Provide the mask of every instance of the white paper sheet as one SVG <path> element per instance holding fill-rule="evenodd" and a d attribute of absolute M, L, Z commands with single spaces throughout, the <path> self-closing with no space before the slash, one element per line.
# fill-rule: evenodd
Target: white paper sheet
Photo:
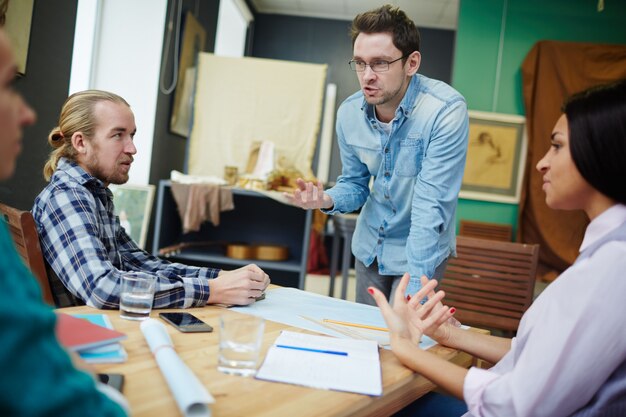
<path fill-rule="evenodd" d="M 320 336 L 283 331 L 269 350 L 263 363 L 256 376 L 258 379 L 302 385 L 315 388 L 352 392 L 377 396 L 382 394 L 382 382 L 380 361 L 377 343 L 373 341 L 345 339 L 339 339 L 326 336 Z"/>
<path fill-rule="evenodd" d="M 273 289 L 266 292 L 266 298 L 249 306 L 241 307 L 233 307 L 232 310 L 247 314 L 256 315 L 269 320 L 308 330 L 341 338 L 349 338 L 375 340 L 384 348 L 390 349 L 388 332 L 383 332 L 338 325 L 323 322 L 324 318 L 334 320 L 386 328 L 386 324 L 378 307 L 361 304 L 286 287 Z M 424 335 L 419 345 L 424 350 L 436 345 L 435 341 Z"/>
<path fill-rule="evenodd" d="M 195 375 L 180 358 L 175 351 L 171 340 L 164 325 L 155 319 L 147 319 L 141 323 L 141 329 L 144 336 L 179 407 L 185 417 L 211 417 L 211 412 L 209 405 L 214 403 L 214 399 Z"/>

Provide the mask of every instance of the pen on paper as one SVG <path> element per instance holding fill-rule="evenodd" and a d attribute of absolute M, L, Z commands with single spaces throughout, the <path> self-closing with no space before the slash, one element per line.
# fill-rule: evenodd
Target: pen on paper
<path fill-rule="evenodd" d="M 327 350 L 309 348 L 303 347 L 284 345 L 276 345 L 276 347 L 281 348 L 291 349 L 305 351 L 320 353 L 337 355 L 344 356 L 348 356 L 348 353 L 346 352 Z"/>
<path fill-rule="evenodd" d="M 368 325 L 356 323 L 346 322 L 329 319 L 324 319 L 323 322 L 332 323 L 346 326 L 362 328 L 381 331 L 388 332 L 387 328 L 380 327 Z"/>

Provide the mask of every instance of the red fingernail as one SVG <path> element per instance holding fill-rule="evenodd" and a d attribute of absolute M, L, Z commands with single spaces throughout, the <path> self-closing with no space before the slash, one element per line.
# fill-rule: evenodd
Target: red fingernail
<path fill-rule="evenodd" d="M 411 300 L 411 296 L 409 295 L 407 295 L 406 298 L 407 301 L 410 301 Z"/>
<path fill-rule="evenodd" d="M 456 310 L 456 308 L 451 308 L 450 311 L 451 314 L 454 314 Z"/>
<path fill-rule="evenodd" d="M 373 287 L 372 289 L 371 287 L 366 290 L 372 295 L 374 294 L 374 292 Z"/>

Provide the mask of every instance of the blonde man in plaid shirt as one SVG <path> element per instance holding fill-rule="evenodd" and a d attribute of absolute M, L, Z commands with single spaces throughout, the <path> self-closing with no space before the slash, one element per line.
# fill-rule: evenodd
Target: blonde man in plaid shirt
<path fill-rule="evenodd" d="M 113 309 L 119 307 L 119 286 L 121 275 L 128 271 L 140 271 L 156 277 L 155 308 L 203 306 L 208 303 L 245 305 L 253 303 L 269 284 L 269 276 L 256 265 L 249 265 L 233 271 L 196 267 L 164 261 L 145 252 L 135 244 L 120 225 L 119 218 L 115 216 L 111 191 L 107 188 L 109 184 L 122 184 L 128 181 L 128 174 L 137 150 L 133 142 L 136 129 L 134 116 L 127 102 L 116 94 L 95 90 L 88 90 L 71 95 L 63 105 L 58 126 L 51 131 L 48 140 L 54 149 L 44 169 L 44 175 L 50 182 L 35 200 L 33 211 L 46 261 L 72 297 L 93 307 Z"/>

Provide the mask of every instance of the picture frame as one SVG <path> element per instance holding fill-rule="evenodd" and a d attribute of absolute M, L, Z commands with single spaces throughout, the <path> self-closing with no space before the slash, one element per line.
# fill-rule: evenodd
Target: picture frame
<path fill-rule="evenodd" d="M 480 200 L 507 203 L 519 203 L 526 161 L 527 149 L 527 139 L 524 116 L 476 111 L 469 111 L 469 134 L 467 158 L 463 180 L 459 197 L 466 199 Z"/>
<path fill-rule="evenodd" d="M 27 62 L 31 28 L 34 4 L 34 0 L 0 0 L 0 24 L 4 29 L 13 46 L 17 70 L 20 75 L 25 75 Z"/>
<path fill-rule="evenodd" d="M 110 185 L 109 187 L 113 194 L 115 213 L 120 218 L 120 223 L 125 229 L 127 233 L 140 248 L 145 248 L 146 238 L 154 199 L 155 189 L 155 185 L 136 185 L 125 184 L 121 185 Z"/>
<path fill-rule="evenodd" d="M 191 12 L 187 12 L 185 20 L 181 50 L 179 61 L 179 69 L 170 121 L 170 131 L 175 134 L 188 138 L 190 133 L 190 128 L 193 109 L 192 108 L 198 57 L 199 52 L 205 51 L 206 33 L 204 28 Z"/>

